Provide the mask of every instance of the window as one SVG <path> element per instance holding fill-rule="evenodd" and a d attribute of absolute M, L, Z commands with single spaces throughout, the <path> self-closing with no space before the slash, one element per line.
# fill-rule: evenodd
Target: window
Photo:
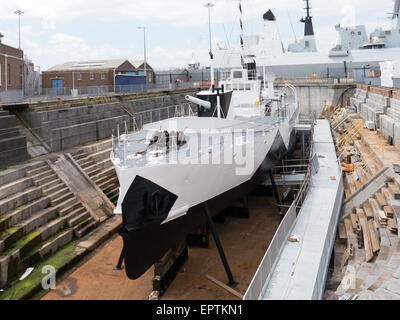
<path fill-rule="evenodd" d="M 385 31 L 386 36 L 387 35 L 391 35 L 391 31 L 390 30 L 386 30 L 388 31 Z"/>
<path fill-rule="evenodd" d="M 82 80 L 82 75 L 83 74 L 79 73 L 77 75 L 77 80 Z"/>
<path fill-rule="evenodd" d="M 362 33 L 360 32 L 362 31 L 358 31 L 358 34 L 360 37 Z"/>
<path fill-rule="evenodd" d="M 105 73 L 102 73 L 101 76 L 101 80 L 105 80 L 106 78 L 106 77 Z"/>
<path fill-rule="evenodd" d="M 94 80 L 94 73 L 90 73 L 90 80 Z"/>
<path fill-rule="evenodd" d="M 7 75 L 8 81 L 8 85 L 11 85 L 11 66 L 12 65 L 8 64 L 7 69 Z"/>
<path fill-rule="evenodd" d="M 233 76 L 234 79 L 241 79 L 243 77 L 242 72 L 243 71 L 234 71 Z"/>
<path fill-rule="evenodd" d="M 309 41 L 305 41 L 305 47 L 307 47 L 308 49 L 309 45 Z"/>

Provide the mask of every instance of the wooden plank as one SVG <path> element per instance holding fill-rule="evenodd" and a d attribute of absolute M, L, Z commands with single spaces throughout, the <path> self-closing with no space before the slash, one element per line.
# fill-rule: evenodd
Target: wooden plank
<path fill-rule="evenodd" d="M 389 206 L 386 206 L 383 208 L 385 213 L 388 218 L 392 218 L 394 217 L 394 213 L 393 209 Z"/>
<path fill-rule="evenodd" d="M 366 261 L 367 262 L 371 262 L 374 256 L 373 254 L 372 245 L 369 232 L 369 228 L 367 226 L 367 219 L 365 218 L 361 218 L 360 221 L 361 227 L 362 227 L 365 253 Z"/>
<path fill-rule="evenodd" d="M 347 235 L 352 232 L 353 232 L 352 223 L 350 218 L 345 218 L 344 221 L 345 226 Z"/>
<path fill-rule="evenodd" d="M 366 179 L 368 180 L 372 178 L 372 174 L 370 172 L 366 172 L 365 175 Z"/>
<path fill-rule="evenodd" d="M 355 181 L 355 186 L 358 191 L 362 186 L 362 183 L 359 181 Z"/>
<path fill-rule="evenodd" d="M 355 214 L 357 213 L 351 213 L 350 216 L 352 224 L 353 230 L 355 232 L 357 232 L 357 230 L 360 230 L 360 226 L 357 215 Z"/>
<path fill-rule="evenodd" d="M 344 223 L 342 222 L 340 222 L 338 226 L 338 230 L 339 236 L 340 241 L 346 241 L 347 239 L 347 235 Z"/>
<path fill-rule="evenodd" d="M 243 299 L 243 295 L 225 284 L 220 281 L 209 275 L 206 275 L 206 278 L 219 286 L 235 296 L 242 300 Z"/>
<path fill-rule="evenodd" d="M 398 230 L 397 220 L 391 218 L 389 219 L 388 220 L 388 229 L 393 232 L 396 233 Z"/>
<path fill-rule="evenodd" d="M 368 223 L 369 231 L 372 247 L 373 253 L 377 253 L 380 249 L 380 247 L 377 234 L 377 229 L 376 231 L 374 220 L 369 220 Z"/>
<path fill-rule="evenodd" d="M 380 207 L 376 199 L 372 198 L 369 199 L 369 203 L 371 207 L 372 208 L 378 210 L 380 210 Z"/>
<path fill-rule="evenodd" d="M 378 213 L 381 221 L 387 221 L 388 219 L 384 211 L 380 210 L 379 209 Z"/>
<path fill-rule="evenodd" d="M 388 184 L 388 188 L 392 193 L 393 194 L 395 199 L 398 200 L 400 200 L 400 189 L 396 182 L 391 182 L 389 183 Z"/>
<path fill-rule="evenodd" d="M 364 203 L 363 207 L 364 211 L 365 214 L 368 220 L 374 218 L 374 214 L 372 209 L 370 205 L 368 203 Z"/>
<path fill-rule="evenodd" d="M 386 201 L 394 199 L 393 195 L 389 189 L 387 188 L 382 188 L 382 195 L 385 197 Z"/>
<path fill-rule="evenodd" d="M 386 200 L 382 194 L 383 193 L 377 192 L 376 192 L 374 196 L 380 207 L 380 208 L 384 208 L 383 207 L 388 205 Z"/>
<path fill-rule="evenodd" d="M 367 180 L 366 175 L 365 177 L 365 173 L 364 175 L 360 176 L 360 178 L 359 178 L 362 185 L 366 184 Z"/>

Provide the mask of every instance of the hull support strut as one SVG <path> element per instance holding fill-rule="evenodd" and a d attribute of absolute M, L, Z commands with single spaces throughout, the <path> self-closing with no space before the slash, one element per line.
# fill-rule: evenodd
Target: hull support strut
<path fill-rule="evenodd" d="M 232 287 L 232 288 L 236 287 L 238 283 L 234 281 L 234 279 L 230 268 L 227 260 L 222 246 L 217 232 L 209 210 L 208 205 L 209 204 L 205 203 L 204 208 L 208 223 L 214 239 L 221 259 L 228 277 L 229 281 L 228 286 Z"/>

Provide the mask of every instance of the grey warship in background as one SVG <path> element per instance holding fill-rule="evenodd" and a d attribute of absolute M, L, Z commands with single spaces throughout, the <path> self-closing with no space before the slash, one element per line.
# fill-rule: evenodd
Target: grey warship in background
<path fill-rule="evenodd" d="M 334 26 L 338 33 L 337 43 L 332 49 L 326 52 L 318 52 L 316 43 L 309 0 L 306 0 L 306 17 L 301 20 L 305 25 L 304 38 L 292 44 L 285 50 L 278 31 L 275 14 L 270 10 L 263 15 L 263 28 L 261 34 L 245 37 L 244 41 L 250 54 L 254 55 L 259 68 L 266 67 L 267 71 L 273 72 L 278 77 L 284 78 L 289 77 L 307 77 L 313 74 L 320 77 L 330 76 L 342 77 L 347 69 L 362 68 L 366 66 L 373 68 L 379 68 L 379 63 L 399 59 L 400 55 L 400 22 L 399 18 L 400 0 L 394 0 L 394 8 L 389 20 L 368 36 L 365 25 L 346 27 L 339 25 Z M 215 53 L 215 66 L 218 70 L 240 66 L 240 47 L 219 47 Z"/>

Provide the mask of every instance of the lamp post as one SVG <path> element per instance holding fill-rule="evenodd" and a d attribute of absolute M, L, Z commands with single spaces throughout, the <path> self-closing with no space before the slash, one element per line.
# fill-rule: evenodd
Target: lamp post
<path fill-rule="evenodd" d="M 138 27 L 138 29 L 143 29 L 144 37 L 144 72 L 146 84 L 147 86 L 147 65 L 146 58 L 147 60 L 146 55 L 146 27 L 142 26 L 144 27 Z"/>
<path fill-rule="evenodd" d="M 210 57 L 210 65 L 211 81 L 211 85 L 212 87 L 215 83 L 214 74 L 213 61 L 212 44 L 211 25 L 211 8 L 215 5 L 211 3 L 207 3 L 204 7 L 208 8 L 209 32 L 210 51 L 209 53 Z"/>
<path fill-rule="evenodd" d="M 18 30 L 19 34 L 19 49 L 21 49 L 21 35 L 20 31 L 21 29 L 20 18 L 23 13 L 24 15 L 24 12 L 20 10 L 18 10 L 13 13 L 18 15 L 18 16 L 19 32 Z"/>

